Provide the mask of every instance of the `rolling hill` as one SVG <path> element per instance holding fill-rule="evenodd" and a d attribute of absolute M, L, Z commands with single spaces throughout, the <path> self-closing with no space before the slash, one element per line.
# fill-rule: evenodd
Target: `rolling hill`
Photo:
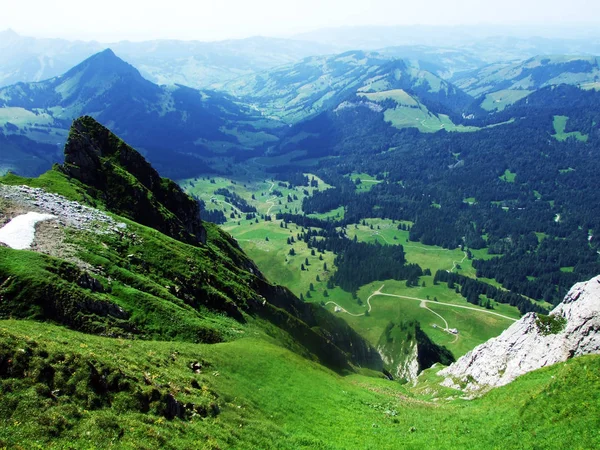
<path fill-rule="evenodd" d="M 563 84 L 577 86 L 583 89 L 599 89 L 600 71 L 598 58 L 594 57 L 570 56 L 536 56 L 525 61 L 514 63 L 499 63 L 490 65 L 472 72 L 459 74 L 453 78 L 453 82 L 462 89 L 474 97 L 481 98 L 481 107 L 488 111 L 501 110 L 541 88 Z"/>
<path fill-rule="evenodd" d="M 227 91 L 251 104 L 268 116 L 282 120 L 288 123 L 294 123 L 316 115 L 324 111 L 338 107 L 344 101 L 359 93 L 380 93 L 401 89 L 408 92 L 409 96 L 418 97 L 408 102 L 417 101 L 443 111 L 458 111 L 470 104 L 472 99 L 454 86 L 429 72 L 407 64 L 404 61 L 386 57 L 379 54 L 360 51 L 353 51 L 333 56 L 308 58 L 299 63 L 282 67 L 247 77 L 243 77 L 223 86 Z M 380 98 L 384 98 L 386 94 L 381 94 Z"/>

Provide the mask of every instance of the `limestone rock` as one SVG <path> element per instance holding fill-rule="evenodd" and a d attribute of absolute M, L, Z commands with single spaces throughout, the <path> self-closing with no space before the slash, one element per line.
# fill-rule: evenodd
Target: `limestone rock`
<path fill-rule="evenodd" d="M 483 388 L 501 386 L 528 372 L 566 360 L 573 357 L 587 354 L 600 353 L 600 275 L 590 280 L 574 285 L 560 304 L 546 317 L 528 313 L 497 337 L 487 341 L 462 357 L 455 363 L 438 373 L 445 378 L 442 384 L 449 387 L 465 386 L 465 390 L 478 390 Z"/>

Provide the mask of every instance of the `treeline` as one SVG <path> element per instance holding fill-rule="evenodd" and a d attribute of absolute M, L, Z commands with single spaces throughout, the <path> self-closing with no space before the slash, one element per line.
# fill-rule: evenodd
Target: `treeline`
<path fill-rule="evenodd" d="M 535 312 L 547 314 L 548 310 L 536 304 L 527 298 L 512 292 L 497 288 L 487 283 L 455 273 L 442 270 L 438 270 L 434 277 L 434 283 L 446 282 L 449 289 L 456 289 L 469 303 L 490 308 L 489 298 L 499 303 L 509 304 L 518 308 L 521 314 L 529 312 Z M 479 297 L 483 295 L 487 297 L 488 301 L 484 301 Z M 457 288 L 460 284 L 460 289 Z"/>
<path fill-rule="evenodd" d="M 225 197 L 225 201 L 233 205 L 243 213 L 256 213 L 257 209 L 236 193 L 232 192 L 225 188 L 220 188 L 214 191 L 214 195 L 221 195 Z"/>
<path fill-rule="evenodd" d="M 473 266 L 477 271 L 477 276 L 489 278 L 493 277 L 506 288 L 535 299 L 542 299 L 553 304 L 558 304 L 564 297 L 572 285 L 579 281 L 588 279 L 598 275 L 598 253 L 588 243 L 588 234 L 579 229 L 566 238 L 547 237 L 538 245 L 521 246 L 521 250 L 509 253 L 502 257 L 498 257 L 487 260 L 473 260 Z"/>
<path fill-rule="evenodd" d="M 337 268 L 331 279 L 336 284 L 346 291 L 355 292 L 360 287 L 373 281 L 389 279 L 406 280 L 409 285 L 417 285 L 420 277 L 423 273 L 421 267 L 416 264 L 407 264 L 403 247 L 399 245 L 395 246 L 377 244 L 369 244 L 339 236 L 319 237 L 319 239 L 313 236 L 308 241 L 309 247 L 318 249 L 320 251 L 330 251 L 336 254 L 334 261 Z"/>

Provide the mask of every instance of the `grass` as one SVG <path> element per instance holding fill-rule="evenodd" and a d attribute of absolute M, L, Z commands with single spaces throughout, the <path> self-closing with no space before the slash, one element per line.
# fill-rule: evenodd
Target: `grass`
<path fill-rule="evenodd" d="M 356 192 L 367 192 L 371 190 L 376 184 L 382 182 L 376 179 L 375 177 L 365 173 L 353 173 L 349 175 L 351 180 L 355 183 L 356 188 Z M 356 184 L 357 180 L 361 180 L 359 184 Z"/>
<path fill-rule="evenodd" d="M 522 89 L 522 90 L 506 89 L 487 94 L 481 105 L 482 108 L 487 111 L 502 111 L 507 107 L 526 97 L 534 91 Z"/>
<path fill-rule="evenodd" d="M 348 323 L 374 345 L 378 343 L 381 335 L 390 320 L 395 321 L 417 320 L 430 339 L 439 345 L 444 345 L 458 358 L 479 344 L 499 334 L 511 324 L 510 320 L 480 312 L 432 303 L 427 303 L 427 307 L 441 315 L 446 319 L 450 328 L 456 328 L 460 331 L 458 339 L 453 335 L 443 331 L 444 325 L 440 318 L 427 309 L 420 307 L 420 301 L 386 296 L 375 296 L 371 298 L 372 312 L 367 316 L 355 316 L 340 313 Z M 431 300 L 437 298 L 440 302 L 463 306 L 472 306 L 442 282 L 435 287 L 432 283 L 432 277 L 424 277 L 426 287 L 406 288 L 405 283 L 393 280 L 377 281 L 362 287 L 358 293 L 358 298 L 365 304 L 368 297 L 383 285 L 382 292 L 386 293 Z M 366 308 L 350 298 L 346 300 L 340 299 L 339 304 L 348 311 L 354 314 L 364 313 Z M 520 315 L 512 306 L 497 304 L 494 311 L 517 319 Z M 328 305 L 332 311 L 334 306 Z M 481 311 L 487 311 L 481 307 Z"/>
<path fill-rule="evenodd" d="M 479 399 L 468 401 L 456 399 L 456 392 L 439 386 L 435 370 L 425 373 L 415 388 L 364 375 L 340 376 L 284 349 L 267 336 L 259 334 L 223 344 L 209 345 L 151 341 L 131 341 L 84 335 L 52 325 L 20 321 L 0 321 L 0 338 L 3 354 L 23 348 L 33 368 L 62 370 L 59 365 L 74 371 L 78 384 L 73 387 L 55 375 L 52 383 L 32 372 L 21 379 L 3 377 L 0 382 L 4 393 L 0 414 L 0 444 L 9 448 L 155 448 L 177 449 L 200 448 L 325 448 L 467 448 L 593 448 L 600 445 L 598 406 L 600 402 L 600 356 L 581 357 L 524 376 L 507 386 L 496 389 Z M 88 364 L 104 368 L 109 376 L 119 376 L 120 387 L 101 395 L 93 390 Z M 200 414 L 171 419 L 164 417 L 161 407 L 168 393 L 182 403 L 193 404 Z M 128 391 L 139 392 L 140 398 L 156 396 L 147 412 L 140 411 L 138 402 L 128 402 Z M 72 396 L 55 394 L 56 401 L 48 394 L 51 384 L 76 391 Z M 190 370 L 190 362 L 199 361 L 203 367 L 199 374 Z"/>
<path fill-rule="evenodd" d="M 320 253 L 316 252 L 314 256 L 303 241 L 298 242 L 297 235 L 302 228 L 290 223 L 287 228 L 280 228 L 280 221 L 274 222 L 262 222 L 258 224 L 227 225 L 223 228 L 232 233 L 236 238 L 242 248 L 268 278 L 287 287 L 298 296 L 303 295 L 307 301 L 320 301 L 326 299 L 321 295 L 326 288 L 326 281 L 332 273 L 334 256 L 331 252 Z M 306 298 L 306 293 L 309 289 L 312 282 L 315 290 L 312 294 L 313 300 Z M 293 236 L 296 241 L 292 244 L 288 244 L 287 239 Z M 295 252 L 295 257 L 288 254 L 292 247 Z M 326 271 L 322 270 L 325 263 L 331 270 Z M 304 265 L 307 270 L 301 271 L 301 265 Z M 306 258 L 310 265 L 305 265 Z M 316 281 L 317 274 L 321 281 Z"/>
<path fill-rule="evenodd" d="M 282 228 L 278 221 L 256 223 L 242 220 L 240 225 L 233 220 L 222 227 L 234 235 L 243 249 L 268 278 L 287 287 L 298 296 L 302 294 L 306 302 L 334 302 L 353 314 L 363 314 L 366 310 L 366 300 L 372 292 L 385 282 L 386 286 L 385 292 L 432 300 L 470 306 L 463 297 L 446 287 L 444 283 L 433 285 L 433 276 L 422 277 L 426 287 L 406 287 L 405 283 L 391 280 L 372 283 L 360 289 L 358 297 L 363 302 L 360 306 L 350 293 L 339 288 L 327 289 L 328 297 L 323 296 L 327 280 L 335 270 L 333 253 L 327 252 L 313 256 L 304 242 L 296 242 L 289 246 L 287 239 L 301 232 L 301 228 L 293 224 L 288 224 L 288 229 Z M 448 320 L 450 327 L 458 327 L 462 336 L 451 346 L 454 336 L 431 327 L 432 321 L 437 317 L 430 312 L 419 307 L 419 302 L 379 297 L 375 297 L 371 317 L 355 317 L 342 313 L 337 313 L 371 343 L 377 345 L 382 332 L 390 320 L 415 319 L 421 323 L 423 329 L 436 344 L 445 345 L 458 357 L 475 346 L 498 334 L 509 325 L 511 321 L 466 310 L 452 310 L 442 315 Z M 403 245 L 408 263 L 418 263 L 423 269 L 430 268 L 432 275 L 438 270 L 454 270 L 464 275 L 475 277 L 475 270 L 461 249 L 450 250 L 408 241 L 408 231 L 398 230 L 398 225 L 412 226 L 411 222 L 402 222 L 383 219 L 366 219 L 365 225 L 356 224 L 347 226 L 347 235 L 351 240 L 355 236 L 359 241 L 393 245 Z M 516 309 L 507 305 L 495 304 L 494 311 L 517 319 L 520 315 Z M 474 250 L 473 255 L 478 258 L 490 258 L 486 250 Z M 305 266 L 305 272 L 299 269 L 308 257 L 310 266 Z M 309 299 L 306 295 L 312 282 L 314 288 Z M 293 247 L 297 255 L 289 256 L 289 249 Z M 326 306 L 333 313 L 335 305 L 331 303 Z M 428 304 L 434 310 L 444 307 Z M 323 263 L 327 263 L 328 271 L 323 271 Z"/>
<path fill-rule="evenodd" d="M 335 220 L 344 219 L 345 209 L 344 205 L 324 213 L 312 213 L 307 215 L 308 217 L 315 218 L 323 220 L 331 219 Z"/>
<path fill-rule="evenodd" d="M 375 102 L 382 101 L 389 99 L 393 100 L 400 105 L 409 106 L 418 106 L 419 102 L 417 101 L 410 95 L 402 89 L 396 89 L 394 90 L 384 91 L 369 93 L 359 93 L 358 95 L 367 99 Z"/>
<path fill-rule="evenodd" d="M 579 141 L 587 142 L 588 138 L 588 135 L 585 135 L 578 131 L 570 132 L 565 132 L 566 127 L 568 119 L 568 116 L 564 116 L 556 115 L 553 120 L 553 126 L 555 131 L 554 138 L 561 142 L 566 140 L 570 138 L 574 138 Z"/>
<path fill-rule="evenodd" d="M 503 175 L 499 177 L 502 181 L 509 183 L 514 183 L 517 175 L 515 172 L 511 172 L 510 169 L 506 169 Z"/>
<path fill-rule="evenodd" d="M 256 208 L 259 214 L 269 214 L 273 216 L 280 212 L 297 214 L 302 212 L 302 201 L 306 196 L 310 196 L 317 190 L 323 190 L 331 187 L 318 177 L 309 173 L 305 173 L 311 179 L 315 179 L 318 183 L 318 187 L 304 186 L 289 188 L 285 182 L 282 187 L 277 181 L 272 181 L 250 177 L 232 178 L 200 176 L 190 179 L 179 180 L 179 184 L 188 194 L 195 195 L 206 203 L 207 209 L 223 211 L 228 219 L 227 225 L 233 226 L 225 229 L 235 235 L 235 225 L 249 225 L 254 221 L 245 220 L 245 214 L 237 214 L 236 210 L 230 205 L 223 203 L 225 196 L 213 194 L 218 189 L 227 189 L 243 198 L 247 203 Z M 236 212 L 236 217 L 230 218 L 231 212 Z M 274 191 L 279 191 L 281 195 L 274 195 Z M 287 201 L 289 196 L 292 201 Z"/>

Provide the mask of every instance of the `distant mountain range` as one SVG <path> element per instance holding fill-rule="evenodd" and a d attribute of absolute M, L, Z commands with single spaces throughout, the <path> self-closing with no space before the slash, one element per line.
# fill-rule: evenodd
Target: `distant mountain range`
<path fill-rule="evenodd" d="M 0 31 L 0 86 L 5 86 L 19 82 L 31 82 L 40 81 L 60 75 L 86 58 L 109 47 L 138 68 L 143 76 L 158 84 L 181 84 L 198 88 L 220 83 L 242 75 L 296 61 L 308 56 L 319 54 L 334 53 L 336 48 L 326 44 L 294 40 L 262 37 L 212 42 L 164 40 L 137 42 L 124 41 L 110 44 L 96 42 L 72 41 L 60 39 L 40 39 L 21 36 L 12 30 Z"/>
<path fill-rule="evenodd" d="M 477 69 L 494 62 L 522 60 L 539 55 L 600 55 L 600 36 L 593 30 L 566 29 L 569 39 L 542 37 L 551 34 L 548 30 L 490 27 L 450 27 L 404 26 L 400 27 L 351 27 L 319 30 L 295 36 L 291 39 L 260 37 L 212 42 L 167 40 L 106 43 L 33 38 L 22 36 L 11 30 L 0 31 L 0 87 L 20 82 L 40 81 L 60 75 L 86 58 L 105 49 L 109 48 L 136 67 L 146 79 L 158 84 L 181 84 L 196 88 L 219 87 L 236 78 L 299 61 L 310 56 L 332 55 L 352 50 L 375 50 L 383 56 L 400 58 L 430 72 L 447 79 L 458 73 Z"/>
<path fill-rule="evenodd" d="M 292 38 L 312 42 L 322 42 L 335 46 L 343 51 L 355 49 L 374 50 L 396 46 L 423 46 L 462 49 L 488 62 L 506 59 L 522 59 L 540 54 L 600 54 L 600 33 L 592 27 L 506 26 L 485 25 L 477 26 L 429 26 L 425 25 L 375 26 L 355 26 L 321 29 L 296 35 Z"/>
<path fill-rule="evenodd" d="M 337 107 L 349 97 L 357 95 L 365 101 L 374 99 L 374 93 L 378 100 L 402 98 L 399 103 L 416 108 L 421 103 L 435 104 L 438 109 L 446 107 L 465 107 L 473 100 L 449 83 L 432 73 L 398 59 L 386 57 L 374 52 L 352 51 L 333 56 L 311 57 L 295 64 L 284 66 L 235 80 L 225 85 L 224 89 L 231 94 L 253 104 L 266 115 L 292 123 L 315 115 L 331 107 Z"/>
<path fill-rule="evenodd" d="M 143 152 L 162 173 L 174 178 L 183 178 L 213 171 L 227 173 L 236 161 L 262 155 L 299 150 L 327 154 L 333 149 L 307 149 L 316 135 L 320 136 L 318 147 L 328 144 L 323 134 L 332 133 L 350 139 L 358 132 L 363 138 L 382 131 L 389 132 L 410 128 L 429 133 L 440 131 L 472 131 L 513 120 L 513 113 L 494 115 L 539 89 L 565 84 L 586 89 L 598 89 L 600 72 L 597 57 L 539 56 L 520 62 L 502 62 L 479 67 L 483 62 L 461 51 L 449 49 L 395 47 L 379 52 L 352 51 L 330 56 L 311 56 L 297 62 L 249 74 L 221 84 L 223 92 L 195 89 L 178 84 L 160 86 L 143 77 L 141 72 L 115 55 L 112 50 L 103 50 L 61 75 L 40 82 L 18 83 L 0 89 L 0 138 L 8 151 L 0 160 L 0 173 L 10 170 L 35 176 L 62 158 L 61 152 L 72 120 L 87 114 L 113 129 Z M 541 104 L 537 97 L 533 105 L 519 104 L 518 113 Z M 168 45 L 162 49 L 154 48 L 154 53 L 168 52 Z M 566 134 L 585 129 L 579 126 Z"/>
<path fill-rule="evenodd" d="M 474 97 L 483 99 L 481 105 L 485 110 L 502 110 L 509 104 L 513 103 L 541 88 L 564 84 L 577 86 L 583 89 L 600 89 L 600 59 L 596 57 L 553 55 L 555 56 L 538 56 L 521 62 L 511 63 L 498 63 L 489 65 L 474 71 L 459 74 L 453 78 L 453 82 L 466 92 Z"/>
<path fill-rule="evenodd" d="M 266 121 L 258 114 L 226 95 L 211 91 L 200 91 L 179 85 L 167 87 L 157 85 L 143 78 L 137 69 L 120 59 L 109 49 L 89 58 L 63 75 L 35 83 L 21 83 L 0 89 L 0 130 L 7 136 L 19 136 L 22 141 L 14 143 L 25 156 L 16 168 L 22 173 L 33 174 L 39 169 L 39 144 L 63 146 L 72 120 L 82 115 L 90 115 L 114 129 L 145 152 L 148 158 L 162 170 L 175 175 L 182 175 L 181 171 L 195 173 L 208 169 L 201 157 L 217 156 L 221 163 L 238 152 L 252 149 L 277 138 L 269 134 L 257 132 L 254 125 L 264 127 Z M 56 160 L 56 152 L 51 152 L 47 164 Z"/>

